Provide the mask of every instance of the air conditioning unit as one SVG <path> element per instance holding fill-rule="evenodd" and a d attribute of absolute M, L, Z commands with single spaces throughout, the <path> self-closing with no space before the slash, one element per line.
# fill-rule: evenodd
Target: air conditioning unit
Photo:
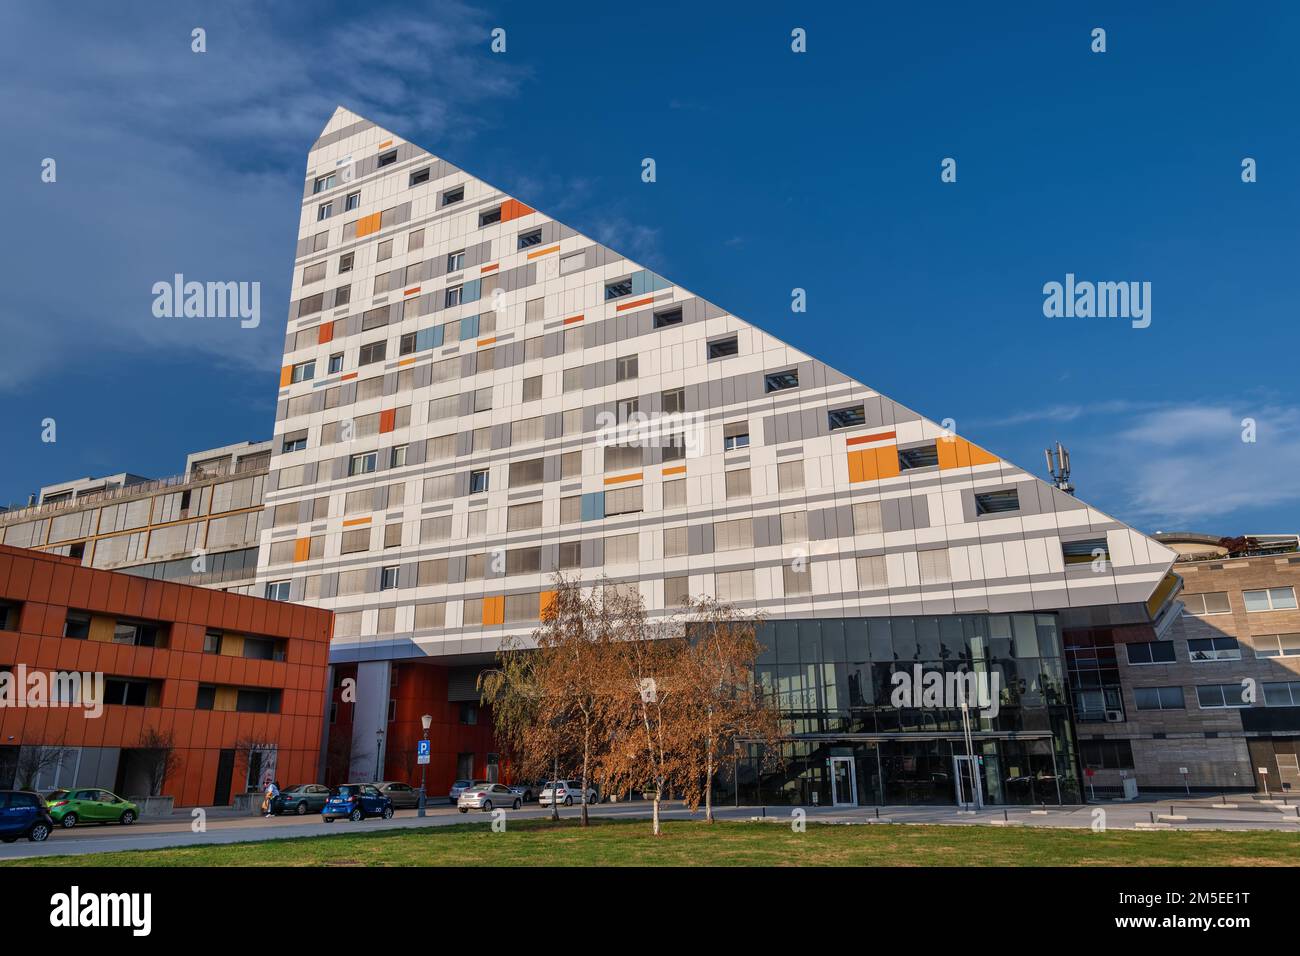
<path fill-rule="evenodd" d="M 1125 718 L 1122 710 L 1106 710 L 1105 715 L 1106 722 L 1123 722 Z"/>

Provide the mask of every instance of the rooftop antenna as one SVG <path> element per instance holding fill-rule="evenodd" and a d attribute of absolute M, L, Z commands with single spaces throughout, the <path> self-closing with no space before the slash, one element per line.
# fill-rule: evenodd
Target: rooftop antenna
<path fill-rule="evenodd" d="M 1045 456 L 1048 472 L 1056 488 L 1068 494 L 1074 495 L 1074 487 L 1070 481 L 1070 455 L 1068 450 L 1058 441 L 1055 446 L 1055 450 L 1049 448 L 1045 450 Z"/>

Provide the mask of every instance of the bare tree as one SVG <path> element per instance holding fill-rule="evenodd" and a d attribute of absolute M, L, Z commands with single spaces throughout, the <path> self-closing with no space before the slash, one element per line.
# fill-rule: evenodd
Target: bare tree
<path fill-rule="evenodd" d="M 183 758 L 175 749 L 173 733 L 169 732 L 160 732 L 152 726 L 141 731 L 137 751 L 148 775 L 149 796 L 160 796 L 167 779 L 175 774 L 183 765 Z"/>
<path fill-rule="evenodd" d="M 241 737 L 234 743 L 235 759 L 235 767 L 241 769 L 244 781 L 242 792 L 249 792 L 248 776 L 252 769 L 253 757 L 254 753 L 274 753 L 277 749 L 275 743 L 252 737 Z M 256 785 L 260 787 L 260 782 Z"/>
<path fill-rule="evenodd" d="M 43 744 L 23 745 L 20 750 L 15 768 L 15 788 L 21 790 L 33 790 L 41 774 L 57 767 L 66 759 L 74 753 L 74 749 L 61 743 L 51 745 Z"/>

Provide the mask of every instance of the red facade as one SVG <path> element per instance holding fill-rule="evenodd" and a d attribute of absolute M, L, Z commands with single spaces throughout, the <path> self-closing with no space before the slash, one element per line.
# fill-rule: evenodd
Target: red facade
<path fill-rule="evenodd" d="M 78 762 L 62 772 L 75 778 L 81 765 L 94 779 L 59 779 L 59 784 L 122 789 L 123 769 L 147 728 L 171 735 L 182 762 L 162 790 L 179 805 L 222 805 L 245 788 L 251 742 L 259 745 L 258 763 L 274 752 L 274 776 L 284 785 L 318 780 L 332 614 L 325 610 L 82 567 L 78 560 L 0 545 L 0 598 L 7 606 L 0 637 L 0 668 L 101 673 L 126 694 L 122 703 L 107 703 L 98 719 L 75 707 L 0 707 L 0 778 L 0 787 L 10 785 L 22 747 L 75 750 Z M 151 647 L 126 640 L 133 621 L 164 635 Z M 89 636 L 68 637 L 70 615 L 90 619 Z M 205 642 L 216 639 L 224 650 L 205 652 Z M 255 647 L 271 659 L 248 656 L 245 648 Z"/>

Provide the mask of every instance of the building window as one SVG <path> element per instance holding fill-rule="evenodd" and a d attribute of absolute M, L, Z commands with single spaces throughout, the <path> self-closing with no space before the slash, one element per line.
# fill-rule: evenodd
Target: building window
<path fill-rule="evenodd" d="M 380 586 L 380 591 L 397 589 L 399 578 L 399 566 L 386 566 L 381 569 Z"/>
<path fill-rule="evenodd" d="M 541 244 L 542 238 L 542 230 L 539 228 L 520 234 L 517 238 L 517 249 L 521 250 L 527 248 Z"/>
<path fill-rule="evenodd" d="M 459 705 L 459 723 L 463 725 L 477 725 L 478 710 L 477 705 L 470 703 L 463 703 Z"/>
<path fill-rule="evenodd" d="M 470 494 L 475 494 L 486 493 L 489 489 L 489 473 L 488 469 L 478 469 L 470 472 Z"/>
<path fill-rule="evenodd" d="M 339 260 L 338 271 L 340 274 L 352 271 L 354 266 L 354 253 L 349 252 L 340 256 Z"/>
<path fill-rule="evenodd" d="M 1236 638 L 1226 637 L 1194 639 L 1188 639 L 1189 659 L 1194 662 L 1210 661 L 1241 660 L 1240 646 Z"/>
<path fill-rule="evenodd" d="M 639 374 L 639 357 L 635 355 L 617 358 L 616 363 L 616 381 L 620 382 L 637 379 Z"/>
<path fill-rule="evenodd" d="M 327 202 L 319 205 L 318 208 L 318 221 L 322 221 L 328 218 L 332 215 L 332 202 Z"/>
<path fill-rule="evenodd" d="M 1137 710 L 1180 710 L 1185 708 L 1183 688 L 1179 686 L 1169 687 L 1143 687 L 1135 688 L 1134 693 Z"/>
<path fill-rule="evenodd" d="M 447 255 L 447 272 L 452 273 L 460 271 L 464 268 L 464 262 L 465 252 L 462 250 Z"/>
<path fill-rule="evenodd" d="M 431 171 L 429 167 L 425 167 L 410 173 L 408 188 L 427 183 L 430 179 Z"/>
<path fill-rule="evenodd" d="M 768 393 L 797 388 L 799 384 L 797 368 L 783 371 L 770 373 L 765 376 L 765 392 Z"/>
<path fill-rule="evenodd" d="M 316 178 L 313 187 L 313 195 L 334 187 L 336 180 L 335 174 L 328 174 L 328 175 Z"/>
<path fill-rule="evenodd" d="M 298 435 L 286 437 L 282 444 L 282 453 L 288 453 L 303 450 L 307 447 L 307 438 L 299 433 Z"/>
<path fill-rule="evenodd" d="M 1130 740 L 1094 740 L 1080 742 L 1080 759 L 1086 768 L 1113 770 L 1130 770 L 1135 769 Z"/>
<path fill-rule="evenodd" d="M 632 280 L 630 278 L 608 283 L 605 286 L 605 292 L 604 299 L 608 301 L 623 297 L 631 294 L 633 286 Z"/>
<path fill-rule="evenodd" d="M 1098 560 L 1109 563 L 1110 559 L 1106 538 L 1091 538 L 1072 541 L 1062 541 L 1063 560 L 1066 565 L 1085 564 Z"/>
<path fill-rule="evenodd" d="M 443 192 L 440 202 L 440 205 L 444 207 L 464 200 L 464 186 L 457 186 Z"/>
<path fill-rule="evenodd" d="M 314 378 L 314 374 L 315 364 L 313 360 L 293 365 L 291 373 L 291 383 L 297 383 L 310 380 Z"/>
<path fill-rule="evenodd" d="M 463 296 L 463 286 L 459 285 L 445 289 L 444 306 L 450 308 L 461 304 Z"/>
<path fill-rule="evenodd" d="M 365 344 L 360 347 L 359 354 L 359 366 L 362 366 L 379 362 L 384 360 L 386 353 L 386 340 Z"/>
<path fill-rule="evenodd" d="M 345 211 L 351 211 L 359 208 L 360 193 L 359 191 L 350 193 L 346 196 L 345 205 Z"/>
<path fill-rule="evenodd" d="M 1300 706 L 1300 681 L 1291 681 L 1287 682 L 1266 682 L 1262 684 L 1265 706 L 1281 706 L 1285 707 Z"/>
<path fill-rule="evenodd" d="M 500 222 L 502 213 L 500 206 L 495 208 L 481 212 L 479 216 L 479 228 Z"/>
<path fill-rule="evenodd" d="M 714 340 L 707 343 L 707 359 L 712 360 L 738 355 L 738 337 L 734 335 L 725 338 Z"/>
<path fill-rule="evenodd" d="M 203 653 L 208 654 L 216 655 L 220 654 L 223 638 L 223 634 L 219 631 L 207 631 L 204 636 Z M 267 588 L 268 591 L 267 598 L 274 600 L 285 600 L 285 598 L 272 598 L 269 593 L 274 583 L 268 583 Z M 287 585 L 288 582 L 283 582 Z"/>
<path fill-rule="evenodd" d="M 1251 706 L 1249 702 L 1243 699 L 1243 686 L 1237 682 L 1228 684 L 1219 684 L 1201 685 L 1196 687 L 1198 704 L 1201 709 L 1240 708 Z"/>
<path fill-rule="evenodd" d="M 344 285 L 335 289 L 335 293 L 334 308 L 350 303 L 350 285 Z"/>
<path fill-rule="evenodd" d="M 65 619 L 63 634 L 64 638 L 83 639 L 88 638 L 90 627 L 90 614 L 76 611 L 69 611 Z"/>
<path fill-rule="evenodd" d="M 404 467 L 407 463 L 408 451 L 409 446 L 404 444 L 392 448 L 390 454 L 390 468 Z"/>
<path fill-rule="evenodd" d="M 328 365 L 328 374 L 334 374 L 342 371 L 343 367 L 343 353 L 335 353 L 329 356 Z"/>
<path fill-rule="evenodd" d="M 975 506 L 977 515 L 1005 513 L 1019 510 L 1018 493 L 1017 489 L 1009 489 L 975 494 Z"/>
<path fill-rule="evenodd" d="M 679 307 L 672 309 L 655 313 L 653 320 L 653 328 L 658 329 L 681 324 L 683 320 L 683 310 Z"/>
<path fill-rule="evenodd" d="M 1252 638 L 1256 658 L 1300 657 L 1300 634 L 1293 634 L 1265 635 Z"/>
<path fill-rule="evenodd" d="M 1129 665 L 1167 664 L 1175 662 L 1175 655 L 1173 643 L 1168 641 L 1155 641 L 1126 644 Z"/>
<path fill-rule="evenodd" d="M 724 425 L 724 451 L 733 451 L 749 447 L 750 439 L 748 421 L 729 423 Z"/>
<path fill-rule="evenodd" d="M 265 598 L 269 600 L 282 601 L 288 601 L 290 593 L 290 581 L 286 580 L 279 581 L 267 582 L 265 589 Z"/>
<path fill-rule="evenodd" d="M 913 470 L 928 467 L 937 466 L 938 462 L 937 446 L 932 443 L 922 446 L 898 450 L 899 467 L 901 471 Z"/>
<path fill-rule="evenodd" d="M 1184 605 L 1184 613 L 1199 616 L 1229 613 L 1231 612 L 1227 591 L 1221 592 L 1208 592 L 1197 594 L 1185 594 L 1181 595 Z"/>
<path fill-rule="evenodd" d="M 1247 612 L 1296 609 L 1297 605 L 1294 589 L 1290 587 L 1281 587 L 1257 590 L 1246 590 L 1242 592 Z"/>
<path fill-rule="evenodd" d="M 865 413 L 863 405 L 860 404 L 843 408 L 828 410 L 828 425 L 831 430 L 863 426 L 865 422 Z"/>
<path fill-rule="evenodd" d="M 377 163 L 377 168 L 384 168 L 397 162 L 398 154 L 397 149 L 393 149 L 379 155 Z"/>
<path fill-rule="evenodd" d="M 750 470 L 746 468 L 726 472 L 724 477 L 726 498 L 731 499 L 751 496 Z"/>
<path fill-rule="evenodd" d="M 377 469 L 377 452 L 369 452 L 360 454 L 352 455 L 349 461 L 349 469 L 348 474 L 351 476 L 372 473 Z"/>
<path fill-rule="evenodd" d="M 667 415 L 683 413 L 686 411 L 685 394 L 685 389 L 680 387 L 663 391 L 661 395 L 661 409 L 663 414 Z"/>

